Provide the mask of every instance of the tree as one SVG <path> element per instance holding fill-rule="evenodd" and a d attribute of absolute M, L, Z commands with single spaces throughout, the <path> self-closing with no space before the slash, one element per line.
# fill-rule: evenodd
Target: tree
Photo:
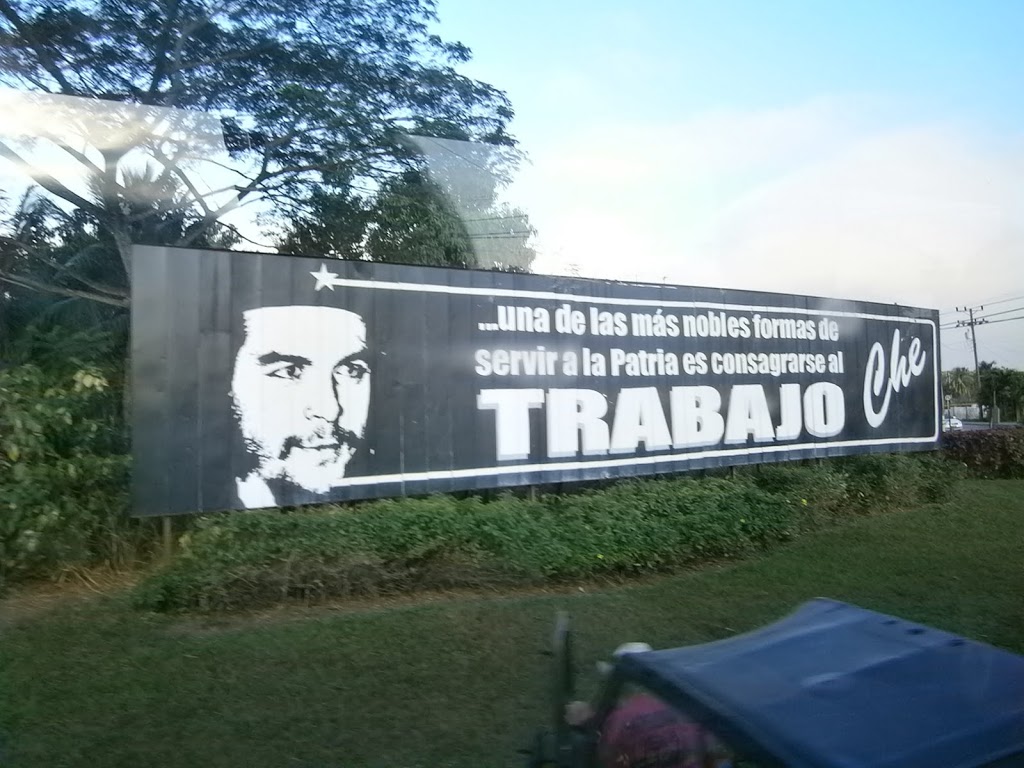
<path fill-rule="evenodd" d="M 82 271 L 68 267 L 60 272 L 74 288 L 16 270 L 0 272 L 2 279 L 32 288 L 74 290 L 97 301 L 111 303 L 105 288 L 129 285 L 131 244 L 138 241 L 185 246 L 223 237 L 224 215 L 256 199 L 272 206 L 278 219 L 298 219 L 330 201 L 317 193 L 325 179 L 349 195 L 361 184 L 381 184 L 416 165 L 421 154 L 405 137 L 410 134 L 438 135 L 441 129 L 493 146 L 514 146 L 505 128 L 513 113 L 504 93 L 461 75 L 454 68 L 471 57 L 465 45 L 445 42 L 429 31 L 436 17 L 434 0 L 229 0 L 0 0 L 0 83 L 27 91 L 18 113 L 38 117 L 20 141 L 8 131 L 0 139 L 0 156 L 89 222 L 98 238 L 113 247 L 102 251 L 114 278 L 98 289 Z M 77 167 L 86 191 L 48 172 L 31 154 L 43 145 Z M 220 162 L 217 183 L 208 183 L 213 161 Z M 293 245 L 301 245 L 303 235 L 296 232 Z M 222 147 L 231 163 L 216 155 Z"/>
<path fill-rule="evenodd" d="M 0 232 L 0 272 L 18 274 L 17 278 L 6 282 L 4 289 L 3 315 L 0 319 L 0 350 L 7 356 L 11 345 L 30 323 L 65 320 L 68 326 L 94 325 L 110 319 L 112 307 L 121 307 L 124 302 L 124 288 L 103 285 L 104 275 L 97 273 L 96 265 L 103 261 L 90 259 L 94 251 L 104 247 L 91 232 L 79 212 L 68 214 L 36 190 L 29 190 L 22 197 Z M 86 294 L 77 287 L 85 282 L 106 300 L 101 303 L 82 300 Z M 40 294 L 34 288 L 45 283 L 57 298 Z M 78 278 L 68 279 L 66 270 L 77 267 L 80 271 Z"/>
<path fill-rule="evenodd" d="M 500 193 L 511 181 L 509 170 L 516 167 L 521 159 L 514 148 L 470 142 L 464 134 L 455 129 L 432 126 L 435 135 L 410 137 L 423 159 L 424 171 L 433 188 L 445 197 L 447 208 L 458 216 L 469 240 L 473 259 L 472 267 L 521 272 L 529 271 L 536 253 L 529 242 L 536 233 L 524 211 L 500 201 Z"/>
<path fill-rule="evenodd" d="M 444 266 L 467 268 L 475 265 L 473 250 L 465 226 L 447 198 L 417 171 L 410 171 L 399 179 L 385 185 L 371 210 L 372 223 L 367 235 L 366 252 L 371 261 Z"/>
<path fill-rule="evenodd" d="M 1013 420 L 1019 420 L 1021 414 L 1024 409 L 1024 372 L 998 366 L 993 363 L 981 363 L 979 367 L 981 379 L 981 386 L 979 397 L 982 404 L 986 405 L 997 406 L 1003 411 L 1003 416 L 1013 413 Z"/>
<path fill-rule="evenodd" d="M 343 184 L 315 190 L 310 199 L 310 213 L 296 218 L 278 238 L 278 247 L 286 252 L 396 263 L 490 269 L 527 273 L 536 254 L 529 242 L 535 233 L 525 213 L 499 201 L 499 192 L 508 182 L 507 169 L 516 165 L 519 157 L 512 148 L 488 145 L 462 138 L 410 137 L 409 141 L 416 148 L 417 166 L 382 183 L 372 195 L 359 195 Z M 456 130 L 436 123 L 428 128 L 446 136 L 465 136 Z"/>
<path fill-rule="evenodd" d="M 313 191 L 306 202 L 306 210 L 287 223 L 285 231 L 277 238 L 276 246 L 282 253 L 314 255 L 343 259 L 361 259 L 365 257 L 364 241 L 371 214 L 368 201 L 363 197 L 354 193 L 347 185 L 326 185 Z"/>
<path fill-rule="evenodd" d="M 972 402 L 977 397 L 977 391 L 975 374 L 967 368 L 957 367 L 947 371 L 942 371 L 942 384 L 943 392 L 962 403 Z"/>
<path fill-rule="evenodd" d="M 110 331 L 123 347 L 127 345 L 129 292 L 126 275 L 119 260 L 117 246 L 110 232 L 97 221 L 90 211 L 79 209 L 65 210 L 35 188 L 27 191 L 0 233 L 0 277 L 4 277 L 6 299 L 4 313 L 0 320 L 0 350 L 5 350 L 31 325 L 42 331 L 56 326 L 70 329 L 93 328 Z M 125 203 L 124 208 L 134 216 L 132 236 L 136 242 L 168 242 L 188 226 L 188 209 L 163 214 L 149 208 L 145 199 Z M 231 232 L 223 227 L 212 227 L 203 233 L 196 245 L 211 247 L 229 247 L 236 241 Z M 133 191 L 143 190 L 155 180 L 129 172 L 124 175 Z M 147 199 L 179 199 L 182 192 L 169 186 L 147 195 Z"/>

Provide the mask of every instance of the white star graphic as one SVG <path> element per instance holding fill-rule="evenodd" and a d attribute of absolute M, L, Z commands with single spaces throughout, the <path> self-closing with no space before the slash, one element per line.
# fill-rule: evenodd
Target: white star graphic
<path fill-rule="evenodd" d="M 325 264 L 321 264 L 320 270 L 315 272 L 310 272 L 316 281 L 315 290 L 319 292 L 322 288 L 326 287 L 333 291 L 335 284 L 335 280 L 339 276 L 335 273 L 328 271 Z"/>

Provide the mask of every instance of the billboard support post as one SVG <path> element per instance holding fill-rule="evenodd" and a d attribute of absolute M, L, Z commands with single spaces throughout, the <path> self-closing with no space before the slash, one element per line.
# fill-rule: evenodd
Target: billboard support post
<path fill-rule="evenodd" d="M 173 518 L 167 514 L 162 517 L 162 542 L 163 556 L 165 560 L 170 560 L 173 555 L 174 544 L 173 535 Z"/>

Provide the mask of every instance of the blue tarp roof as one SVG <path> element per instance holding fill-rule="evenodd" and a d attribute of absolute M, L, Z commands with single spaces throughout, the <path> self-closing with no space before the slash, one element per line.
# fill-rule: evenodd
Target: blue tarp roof
<path fill-rule="evenodd" d="M 991 764 L 1024 766 L 1024 657 L 926 626 L 832 600 L 820 599 L 806 603 L 784 619 L 747 634 L 703 645 L 626 655 L 617 664 L 628 679 L 642 684 L 672 704 L 691 713 L 737 747 L 750 749 L 758 759 L 793 766 L 860 768 L 962 768 Z"/>

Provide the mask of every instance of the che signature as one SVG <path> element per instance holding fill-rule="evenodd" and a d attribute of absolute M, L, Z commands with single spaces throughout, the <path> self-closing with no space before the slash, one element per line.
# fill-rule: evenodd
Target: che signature
<path fill-rule="evenodd" d="M 893 334 L 887 374 L 887 362 L 882 343 L 877 341 L 872 347 L 869 353 L 864 383 L 863 398 L 865 417 L 872 428 L 877 428 L 885 421 L 893 394 L 907 387 L 913 378 L 919 376 L 924 370 L 927 356 L 919 339 L 915 336 L 909 344 L 906 355 L 901 354 L 900 330 L 896 329 Z M 875 410 L 875 400 L 882 397 L 879 409 Z"/>

